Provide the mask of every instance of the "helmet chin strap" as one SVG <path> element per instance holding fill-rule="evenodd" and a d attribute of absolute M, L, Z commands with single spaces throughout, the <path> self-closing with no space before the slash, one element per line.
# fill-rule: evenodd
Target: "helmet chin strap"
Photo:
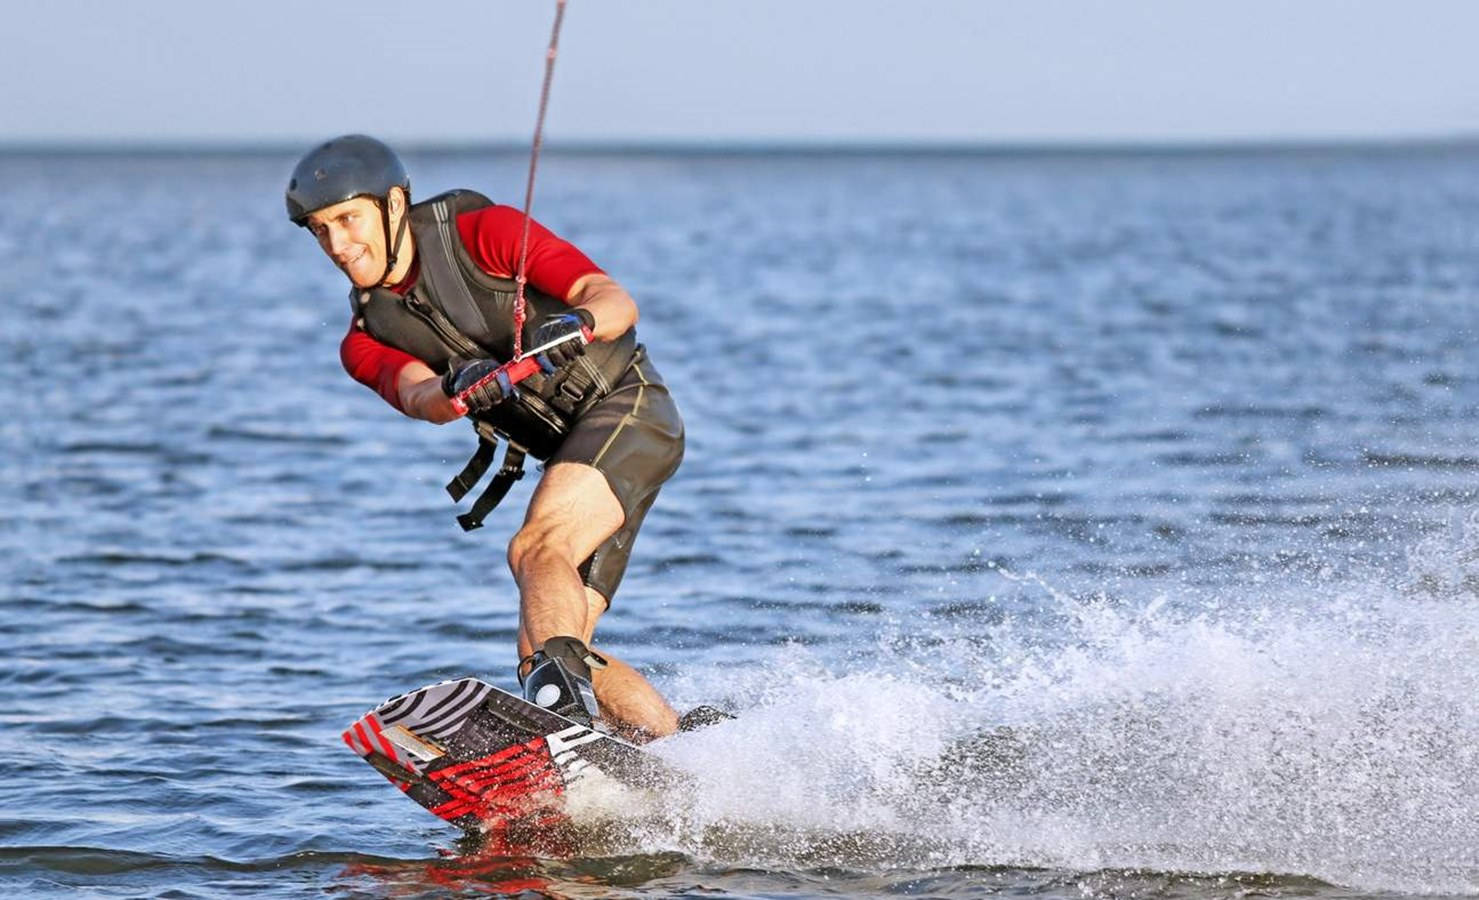
<path fill-rule="evenodd" d="M 382 217 L 383 229 L 387 250 L 387 260 L 385 269 L 379 281 L 379 286 L 386 286 L 397 263 L 399 250 L 405 233 L 408 221 L 408 211 L 404 212 L 397 227 L 393 244 L 390 235 L 390 197 L 387 193 L 382 209 Z"/>

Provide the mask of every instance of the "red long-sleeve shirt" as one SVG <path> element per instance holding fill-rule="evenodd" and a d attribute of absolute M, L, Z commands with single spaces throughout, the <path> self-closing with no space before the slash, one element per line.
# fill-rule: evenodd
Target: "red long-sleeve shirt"
<path fill-rule="evenodd" d="M 459 235 L 471 258 L 483 271 L 498 277 L 513 278 L 518 268 L 519 247 L 523 226 L 523 213 L 514 207 L 495 205 L 459 215 L 456 222 Z M 566 299 L 576 281 L 588 274 L 603 274 L 602 270 L 572 244 L 560 238 L 538 223 L 531 221 L 526 272 L 529 284 L 549 296 Z M 399 374 L 407 364 L 418 361 L 416 357 L 378 341 L 356 325 L 352 317 L 349 330 L 340 346 L 341 362 L 351 377 L 380 394 L 390 405 L 403 412 L 398 389 Z M 410 277 L 395 289 L 401 293 L 415 282 L 417 270 L 413 269 Z"/>

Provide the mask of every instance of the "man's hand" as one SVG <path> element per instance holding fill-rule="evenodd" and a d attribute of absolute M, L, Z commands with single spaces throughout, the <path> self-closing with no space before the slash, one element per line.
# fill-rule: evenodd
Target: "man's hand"
<path fill-rule="evenodd" d="M 549 315 L 541 322 L 534 335 L 532 343 L 535 348 L 563 338 L 569 338 L 561 343 L 539 354 L 539 361 L 545 370 L 551 372 L 564 366 L 585 353 L 585 343 L 591 340 L 595 325 L 594 317 L 588 310 L 576 307 L 564 313 Z"/>
<path fill-rule="evenodd" d="M 449 368 L 441 380 L 442 390 L 452 401 L 454 407 L 462 414 L 486 412 L 501 403 L 513 393 L 513 387 L 506 374 L 499 371 L 500 365 L 497 361 L 486 359 L 477 359 Z M 496 373 L 499 377 L 489 378 Z"/>

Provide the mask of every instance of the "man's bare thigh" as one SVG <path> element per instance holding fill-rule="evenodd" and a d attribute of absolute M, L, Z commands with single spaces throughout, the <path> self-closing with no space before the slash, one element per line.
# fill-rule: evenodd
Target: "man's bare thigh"
<path fill-rule="evenodd" d="M 570 559 L 577 564 L 589 557 L 601 544 L 622 526 L 626 515 L 604 476 L 597 468 L 581 463 L 564 462 L 549 465 L 531 499 L 522 531 L 553 548 L 558 547 L 568 553 Z"/>

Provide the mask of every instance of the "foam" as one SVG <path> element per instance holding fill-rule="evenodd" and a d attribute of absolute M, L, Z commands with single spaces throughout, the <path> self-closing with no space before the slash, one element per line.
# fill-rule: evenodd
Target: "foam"
<path fill-rule="evenodd" d="M 695 776 L 696 788 L 672 820 L 644 832 L 644 850 L 676 849 L 722 860 L 784 865 L 807 861 L 822 844 L 845 855 L 834 863 L 867 866 L 1013 865 L 1074 869 L 1135 868 L 1180 872 L 1251 872 L 1303 875 L 1360 888 L 1428 892 L 1479 892 L 1479 713 L 1479 601 L 1468 572 L 1474 521 L 1417 547 L 1401 581 L 1171 592 L 1145 597 L 1076 596 L 1025 575 L 1001 575 L 1041 589 L 1040 615 L 1000 617 L 999 623 L 940 631 L 933 620 L 894 630 L 846 660 L 826 660 L 802 648 L 788 648 L 746 677 L 692 675 L 673 686 L 679 696 L 724 697 L 742 707 L 740 719 L 660 744 L 660 753 Z"/>

